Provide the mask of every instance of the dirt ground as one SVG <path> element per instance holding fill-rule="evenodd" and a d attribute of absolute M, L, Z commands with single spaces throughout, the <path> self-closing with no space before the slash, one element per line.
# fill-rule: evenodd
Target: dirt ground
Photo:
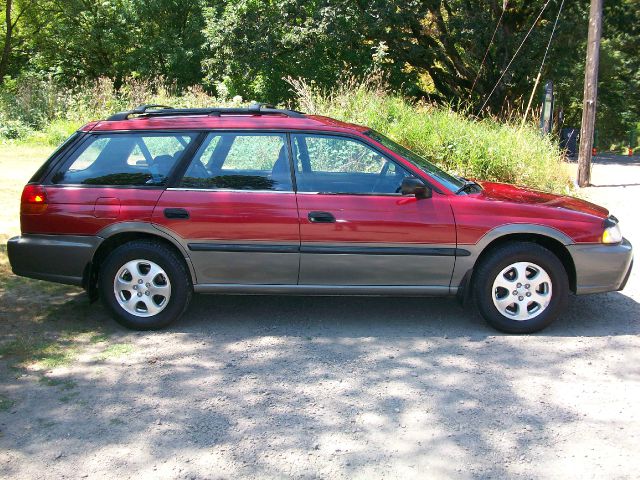
<path fill-rule="evenodd" d="M 3 249 L 0 263 L 0 477 L 16 479 L 107 478 L 429 478 L 637 478 L 640 467 L 640 409 L 640 276 L 636 267 L 624 292 L 572 298 L 564 316 L 541 334 L 511 337 L 488 328 L 476 314 L 465 311 L 452 299 L 329 298 L 197 296 L 183 319 L 166 331 L 140 334 L 117 327 L 98 304 L 90 305 L 78 290 L 10 276 Z M 608 207 L 619 218 L 626 237 L 640 246 L 640 227 L 637 210 L 640 193 L 640 158 L 599 158 L 593 169 L 593 186 L 583 192 L 591 199 Z M 2 237 L 17 233 L 16 212 L 20 188 L 41 161 L 45 151 L 11 151 L 0 147 Z M 25 169 L 15 169 L 15 158 L 19 158 Z"/>

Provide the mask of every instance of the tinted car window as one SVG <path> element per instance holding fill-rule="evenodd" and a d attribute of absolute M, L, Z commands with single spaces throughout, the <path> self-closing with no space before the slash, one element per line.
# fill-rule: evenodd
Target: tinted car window
<path fill-rule="evenodd" d="M 409 174 L 406 170 L 363 143 L 356 140 L 344 137 L 320 135 L 292 135 L 298 191 L 305 192 L 368 194 L 390 194 L 399 193 L 402 179 Z"/>
<path fill-rule="evenodd" d="M 379 133 L 369 129 L 365 134 L 380 143 L 388 149 L 401 156 L 428 174 L 433 176 L 441 183 L 451 190 L 455 192 L 464 184 L 464 179 L 451 175 L 417 154 L 390 139 Z"/>
<path fill-rule="evenodd" d="M 136 186 L 160 186 L 166 184 L 167 179 L 173 168 L 180 159 L 189 143 L 193 140 L 195 134 L 128 134 L 94 135 L 84 142 L 59 171 L 53 177 L 52 182 L 58 184 L 71 184 L 117 186 L 127 185 Z"/>
<path fill-rule="evenodd" d="M 290 167 L 286 145 L 286 137 L 282 134 L 226 133 L 210 133 L 197 152 L 179 185 L 185 188 L 254 190 L 267 190 L 290 191 L 292 187 Z"/>

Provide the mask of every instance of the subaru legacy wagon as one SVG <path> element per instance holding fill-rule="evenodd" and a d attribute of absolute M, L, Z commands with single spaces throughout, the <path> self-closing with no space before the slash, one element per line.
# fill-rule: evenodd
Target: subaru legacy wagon
<path fill-rule="evenodd" d="M 176 109 L 150 104 L 85 125 L 52 154 L 24 188 L 21 200 L 21 236 L 8 240 L 8 254 L 14 274 L 85 287 L 91 300 L 100 299 L 118 322 L 133 329 L 154 329 L 166 326 L 185 312 L 193 293 L 406 296 L 458 295 L 465 305 L 475 305 L 489 324 L 502 331 L 520 333 L 539 331 L 560 315 L 570 295 L 622 290 L 631 272 L 633 247 L 621 234 L 617 219 L 602 207 L 574 198 L 549 194 L 505 184 L 469 180 L 448 173 L 372 129 L 327 118 L 258 104 L 245 108 Z"/>

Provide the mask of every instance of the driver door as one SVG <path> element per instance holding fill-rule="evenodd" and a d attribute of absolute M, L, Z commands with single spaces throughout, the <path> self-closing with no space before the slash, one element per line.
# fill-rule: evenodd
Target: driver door
<path fill-rule="evenodd" d="M 448 287 L 454 265 L 456 240 L 454 219 L 447 197 L 434 191 L 431 198 L 419 199 L 414 196 L 404 196 L 399 192 L 402 179 L 413 174 L 360 139 L 335 135 L 291 134 L 296 178 L 301 240 L 300 285 L 342 285 L 431 286 Z"/>

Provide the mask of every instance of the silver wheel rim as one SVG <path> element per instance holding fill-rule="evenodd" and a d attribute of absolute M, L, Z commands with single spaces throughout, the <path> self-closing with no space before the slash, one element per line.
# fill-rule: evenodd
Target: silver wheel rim
<path fill-rule="evenodd" d="M 498 311 L 507 318 L 522 321 L 533 319 L 542 313 L 548 306 L 552 297 L 552 281 L 547 272 L 539 266 L 530 262 L 518 262 L 510 265 L 502 270 L 493 282 L 492 295 L 493 302 Z"/>
<path fill-rule="evenodd" d="M 170 300 L 171 292 L 171 286 L 169 278 L 165 271 L 157 264 L 149 260 L 137 259 L 125 263 L 118 271 L 114 280 L 114 291 L 115 297 L 119 304 L 126 312 L 138 317 L 150 317 L 156 315 L 165 309 Z"/>

